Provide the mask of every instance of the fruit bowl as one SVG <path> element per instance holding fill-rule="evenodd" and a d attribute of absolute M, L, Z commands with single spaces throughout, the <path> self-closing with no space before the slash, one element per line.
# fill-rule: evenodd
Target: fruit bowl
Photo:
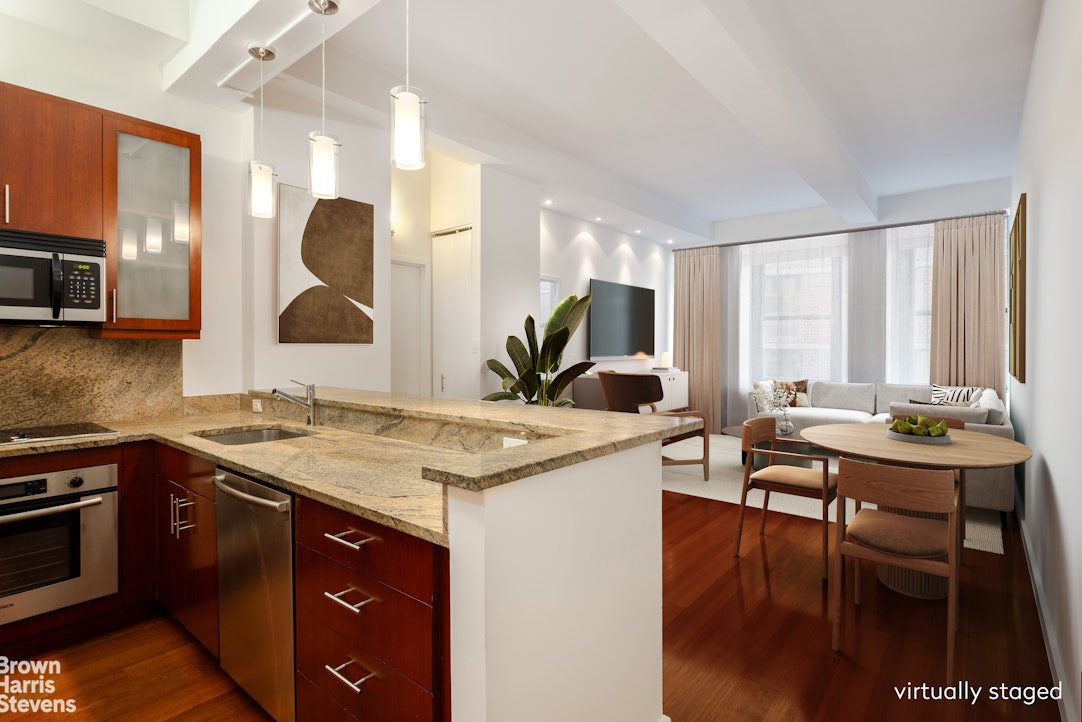
<path fill-rule="evenodd" d="M 950 437 L 949 433 L 937 437 L 927 436 L 920 436 L 912 434 L 904 434 L 887 429 L 887 437 L 890 439 L 914 443 L 939 445 L 952 443 Z"/>

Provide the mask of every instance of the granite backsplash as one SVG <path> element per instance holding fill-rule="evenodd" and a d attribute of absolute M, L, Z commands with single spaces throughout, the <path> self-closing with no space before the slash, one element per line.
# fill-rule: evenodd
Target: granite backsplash
<path fill-rule="evenodd" d="M 178 340 L 111 340 L 90 338 L 85 328 L 48 328 L 11 326 L 0 328 L 0 429 L 88 421 L 99 422 L 179 414 L 195 411 L 223 411 L 240 408 L 241 394 L 183 398 L 182 342 Z"/>

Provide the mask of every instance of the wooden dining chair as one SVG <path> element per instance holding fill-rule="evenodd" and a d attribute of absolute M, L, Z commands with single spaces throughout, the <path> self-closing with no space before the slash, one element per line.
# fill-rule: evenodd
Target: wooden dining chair
<path fill-rule="evenodd" d="M 807 443 L 797 439 L 778 439 L 776 433 L 776 421 L 774 417 L 757 417 L 744 422 L 742 432 L 742 449 L 745 454 L 745 467 L 734 553 L 739 558 L 743 523 L 748 492 L 752 489 L 762 489 L 764 494 L 759 534 L 763 536 L 771 491 L 816 499 L 822 501 L 822 532 L 823 580 L 828 578 L 829 556 L 828 506 L 836 498 L 837 475 L 829 471 L 829 461 L 827 457 L 782 450 L 778 449 L 778 442 Z M 789 465 L 784 461 L 820 463 L 820 469 Z M 754 471 L 757 458 L 766 460 L 766 466 Z"/>
<path fill-rule="evenodd" d="M 678 465 L 702 465 L 704 481 L 709 481 L 709 447 L 710 423 L 705 413 L 694 410 L 668 411 L 658 412 L 655 404 L 663 399 L 664 393 L 660 377 L 655 374 L 643 374 L 621 373 L 609 370 L 601 370 L 597 375 L 600 383 L 606 410 L 640 414 L 645 406 L 653 413 L 662 415 L 686 417 L 694 416 L 702 419 L 704 427 L 662 440 L 663 447 L 687 439 L 701 437 L 703 444 L 702 457 L 690 459 L 676 459 L 662 456 L 663 466 Z"/>
<path fill-rule="evenodd" d="M 955 634 L 957 630 L 958 588 L 958 493 L 953 470 L 922 469 L 864 462 L 843 457 L 839 461 L 837 496 L 839 509 L 843 509 L 847 499 L 855 499 L 857 512 L 847 525 L 843 514 L 839 514 L 836 526 L 833 649 L 840 651 L 844 584 L 844 560 L 846 556 L 854 557 L 854 603 L 860 605 L 861 561 L 868 560 L 947 578 L 947 674 L 953 679 Z M 905 515 L 882 510 L 882 507 L 946 515 L 946 520 Z M 875 503 L 878 509 L 861 508 L 862 502 Z"/>

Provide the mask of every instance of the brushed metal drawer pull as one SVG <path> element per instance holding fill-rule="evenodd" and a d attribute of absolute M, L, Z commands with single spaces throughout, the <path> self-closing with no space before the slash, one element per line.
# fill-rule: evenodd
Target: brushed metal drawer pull
<path fill-rule="evenodd" d="M 365 544 L 376 539 L 376 537 L 372 536 L 367 537 L 355 543 L 342 538 L 346 535 L 353 533 L 362 533 L 352 528 L 338 534 L 324 533 L 324 537 L 357 551 L 361 551 L 361 545 Z"/>
<path fill-rule="evenodd" d="M 376 672 L 370 672 L 365 676 L 356 682 L 352 682 L 339 671 L 352 664 L 355 664 L 363 670 L 367 671 L 353 660 L 349 660 L 336 668 L 333 668 L 329 665 L 325 665 L 325 669 L 335 676 L 357 694 L 360 694 L 362 691 L 360 687 L 366 681 L 376 676 Z"/>
<path fill-rule="evenodd" d="M 354 605 L 350 604 L 341 598 L 345 595 L 351 592 L 361 592 L 351 587 L 350 587 L 336 594 L 324 591 L 324 596 L 356 614 L 360 613 L 362 607 L 377 600 L 372 597 L 368 597 L 362 601 Z"/>

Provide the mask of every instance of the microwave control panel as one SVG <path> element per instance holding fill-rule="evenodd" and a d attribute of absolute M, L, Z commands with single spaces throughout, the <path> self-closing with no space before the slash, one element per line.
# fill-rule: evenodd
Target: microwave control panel
<path fill-rule="evenodd" d="M 99 286 L 101 278 L 101 268 L 99 263 L 80 261 L 63 260 L 64 289 L 63 294 L 63 307 L 68 308 L 78 308 L 95 309 L 100 308 L 101 300 L 101 290 Z"/>

